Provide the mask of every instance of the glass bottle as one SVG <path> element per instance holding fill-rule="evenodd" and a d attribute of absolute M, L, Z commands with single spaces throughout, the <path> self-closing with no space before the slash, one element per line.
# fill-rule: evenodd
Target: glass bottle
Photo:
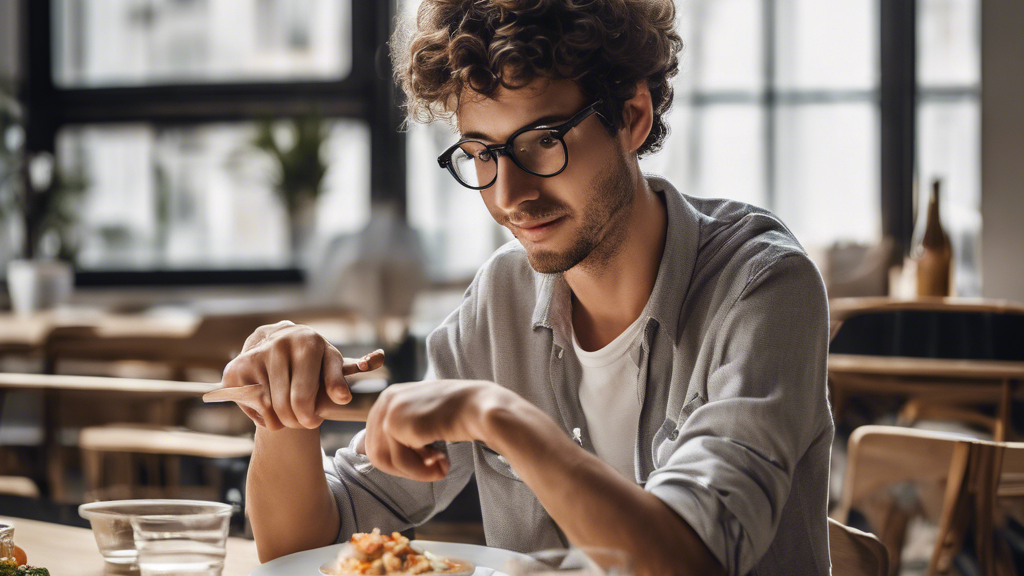
<path fill-rule="evenodd" d="M 940 196 L 941 180 L 937 179 L 933 181 L 924 232 L 919 247 L 914 251 L 917 262 L 917 296 L 922 297 L 944 297 L 950 295 L 950 284 L 952 261 L 952 248 L 948 234 L 943 230 L 940 217 Z"/>

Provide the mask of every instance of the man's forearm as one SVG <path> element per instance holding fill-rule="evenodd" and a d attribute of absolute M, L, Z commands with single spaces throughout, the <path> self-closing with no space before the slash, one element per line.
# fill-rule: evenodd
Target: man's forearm
<path fill-rule="evenodd" d="M 523 399 L 489 410 L 479 433 L 486 443 L 505 457 L 520 477 L 532 490 L 548 512 L 575 545 L 624 549 L 634 561 L 638 574 L 646 575 L 683 574 L 701 575 L 725 573 L 721 566 L 692 528 L 662 501 L 622 476 L 612 467 L 579 447 L 541 411 Z"/>
<path fill-rule="evenodd" d="M 274 432 L 258 427 L 255 439 L 255 446 L 247 478 L 246 505 L 261 562 L 294 552 L 327 545 L 334 542 L 339 530 L 340 518 L 323 469 L 319 430 L 282 429 Z"/>

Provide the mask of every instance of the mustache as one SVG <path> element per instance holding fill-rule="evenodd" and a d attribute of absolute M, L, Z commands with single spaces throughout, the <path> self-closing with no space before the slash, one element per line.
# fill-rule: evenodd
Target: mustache
<path fill-rule="evenodd" d="M 544 205 L 529 206 L 501 216 L 498 220 L 499 224 L 506 227 L 510 225 L 516 226 L 519 223 L 530 221 L 561 217 L 567 215 L 569 212 L 565 206 L 558 204 L 545 203 Z"/>

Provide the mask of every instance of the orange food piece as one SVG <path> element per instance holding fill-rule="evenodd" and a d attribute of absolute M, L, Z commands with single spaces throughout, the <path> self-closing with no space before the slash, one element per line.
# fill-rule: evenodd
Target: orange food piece
<path fill-rule="evenodd" d="M 15 560 L 19 566 L 27 564 L 27 556 L 24 550 L 17 546 L 14 546 L 14 554 Z"/>

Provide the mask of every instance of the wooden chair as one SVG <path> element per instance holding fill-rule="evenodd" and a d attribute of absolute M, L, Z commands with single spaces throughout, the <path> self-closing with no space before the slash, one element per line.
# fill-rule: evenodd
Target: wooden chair
<path fill-rule="evenodd" d="M 888 553 L 886 547 L 873 535 L 847 526 L 829 518 L 828 525 L 829 547 L 833 576 L 887 576 L 889 569 Z"/>
<path fill-rule="evenodd" d="M 932 575 L 948 570 L 962 544 L 968 524 L 973 520 L 977 555 L 984 574 L 993 575 L 1013 574 L 1013 563 L 1004 544 L 995 544 L 994 533 L 997 522 L 998 500 L 1020 500 L 1024 495 L 1024 443 L 987 442 L 956 434 L 886 426 L 862 426 L 850 437 L 847 467 L 840 504 L 832 517 L 844 523 L 851 509 L 857 507 L 879 531 L 880 538 L 889 552 L 890 575 L 898 572 L 905 528 L 910 518 L 920 514 L 937 521 L 939 528 L 936 545 L 931 557 L 927 574 Z M 914 486 L 918 497 L 909 502 L 904 487 L 902 502 L 898 502 L 899 487 Z"/>
<path fill-rule="evenodd" d="M 251 455 L 254 446 L 251 438 L 200 433 L 172 427 L 130 424 L 114 424 L 110 425 L 82 428 L 79 437 L 83 471 L 86 483 L 87 499 L 106 499 L 105 495 L 124 493 L 125 497 L 136 497 L 140 483 L 137 477 L 136 459 L 140 459 L 150 481 L 143 491 L 149 497 L 159 496 L 178 497 L 181 491 L 179 471 L 181 456 L 191 456 L 212 459 L 246 457 Z M 160 476 L 161 456 L 165 462 L 166 483 L 163 489 L 156 486 L 152 479 Z M 218 483 L 208 487 L 212 497 L 219 495 L 220 487 L 219 476 L 213 475 Z M 109 468 L 104 466 L 104 458 L 114 456 L 115 465 Z M 114 488 L 108 488 L 107 478 L 113 478 Z"/>
<path fill-rule="evenodd" d="M 1016 384 L 1024 378 L 1024 305 L 1003 301 L 943 298 L 900 300 L 885 298 L 852 298 L 830 300 L 831 333 L 829 376 L 834 414 L 839 421 L 848 398 L 854 395 L 899 395 L 908 398 L 899 415 L 900 424 L 909 425 L 925 419 L 956 421 L 982 427 L 998 441 L 1007 440 L 1011 434 L 1010 410 Z M 996 416 L 990 416 L 970 407 L 982 405 L 997 405 Z"/>

